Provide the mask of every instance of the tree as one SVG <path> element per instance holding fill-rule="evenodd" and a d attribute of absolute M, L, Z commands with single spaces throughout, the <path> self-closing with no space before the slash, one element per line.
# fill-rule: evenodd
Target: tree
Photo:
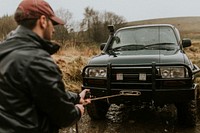
<path fill-rule="evenodd" d="M 109 12 L 100 13 L 97 11 L 93 10 L 93 8 L 87 7 L 86 6 L 84 14 L 84 18 L 81 23 L 80 26 L 83 34 L 82 38 L 83 37 L 88 41 L 94 41 L 98 43 L 101 42 L 105 42 L 107 39 L 109 32 L 108 34 L 107 26 L 110 25 L 114 25 L 117 29 L 125 24 L 125 19 L 121 16 L 116 15 L 115 13 Z"/>
<path fill-rule="evenodd" d="M 125 21 L 124 17 L 116 15 L 115 13 L 111 12 L 104 12 L 102 16 L 104 18 L 102 18 L 104 25 L 114 25 L 116 29 L 117 29 L 125 25 L 126 23 L 126 19 Z"/>
<path fill-rule="evenodd" d="M 67 10 L 61 8 L 61 10 L 60 8 L 57 12 L 56 10 L 57 17 L 58 15 L 65 23 L 66 24 L 64 26 L 60 26 L 62 25 L 55 26 L 55 31 L 56 33 L 54 35 L 54 39 L 63 45 L 64 45 L 66 41 L 71 39 L 71 37 L 69 33 L 73 31 L 73 29 L 71 21 L 72 17 L 72 13 Z"/>
<path fill-rule="evenodd" d="M 80 26 L 82 31 L 88 31 L 84 33 L 86 34 L 86 39 L 90 41 L 93 41 L 92 36 L 93 32 L 92 34 L 92 28 L 95 21 L 95 18 L 98 18 L 98 12 L 93 10 L 92 8 L 88 7 L 86 7 L 85 10 L 84 14 L 84 18 L 81 23 Z"/>
<path fill-rule="evenodd" d="M 2 40 L 6 38 L 7 34 L 16 28 L 17 26 L 16 22 L 14 21 L 14 17 L 12 16 L 4 15 L 4 16 L 0 18 L 0 40 Z"/>

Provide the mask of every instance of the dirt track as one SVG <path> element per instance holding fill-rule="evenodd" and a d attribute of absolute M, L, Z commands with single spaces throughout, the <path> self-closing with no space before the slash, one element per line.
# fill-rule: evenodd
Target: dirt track
<path fill-rule="evenodd" d="M 194 128 L 188 128 L 178 125 L 176 121 L 176 110 L 173 105 L 166 108 L 155 111 L 155 109 L 153 108 L 142 108 L 128 107 L 122 106 L 112 105 L 108 111 L 106 120 L 96 121 L 92 121 L 88 115 L 87 116 L 87 112 L 81 119 L 78 123 L 78 132 L 81 133 L 200 133 L 200 123 Z M 60 133 L 76 133 L 76 125 L 72 126 L 72 127 L 61 130 Z M 168 109 L 170 109 L 170 113 L 169 111 Z"/>

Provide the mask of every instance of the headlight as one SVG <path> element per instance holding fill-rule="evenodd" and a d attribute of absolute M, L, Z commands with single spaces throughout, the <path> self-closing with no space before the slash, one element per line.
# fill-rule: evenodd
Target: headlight
<path fill-rule="evenodd" d="M 186 69 L 184 68 L 186 67 L 176 66 L 178 67 L 174 66 L 171 66 L 167 67 L 160 67 L 160 73 L 163 79 L 164 78 L 183 78 L 188 77 L 188 73 Z"/>
<path fill-rule="evenodd" d="M 105 78 L 107 77 L 107 68 L 105 67 L 88 67 L 85 71 L 85 76 L 88 77 Z"/>

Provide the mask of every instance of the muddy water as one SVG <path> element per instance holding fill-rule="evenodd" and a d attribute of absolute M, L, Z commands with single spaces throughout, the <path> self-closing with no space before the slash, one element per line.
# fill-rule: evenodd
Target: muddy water
<path fill-rule="evenodd" d="M 118 105 L 111 105 L 107 114 L 105 120 L 97 121 L 92 121 L 88 115 L 87 116 L 87 112 L 81 119 L 78 123 L 78 133 L 200 133 L 200 121 L 195 128 L 188 128 L 181 126 L 177 124 L 177 115 L 176 110 L 174 106 L 167 106 L 163 108 L 159 108 L 155 109 L 154 107 L 137 107 L 129 106 L 129 107 L 121 105 L 117 106 Z M 60 132 L 58 133 L 76 133 L 76 125 L 73 125 L 72 127 L 60 130 Z"/>

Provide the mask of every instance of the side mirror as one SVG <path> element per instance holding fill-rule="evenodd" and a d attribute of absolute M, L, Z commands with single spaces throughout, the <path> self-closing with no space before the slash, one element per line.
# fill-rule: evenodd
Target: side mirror
<path fill-rule="evenodd" d="M 100 47 L 101 52 L 104 48 L 106 44 L 107 43 L 102 43 L 100 46 Z"/>
<path fill-rule="evenodd" d="M 185 37 L 182 41 L 182 44 L 183 48 L 191 46 L 191 44 L 192 44 L 190 39 L 186 38 Z"/>

